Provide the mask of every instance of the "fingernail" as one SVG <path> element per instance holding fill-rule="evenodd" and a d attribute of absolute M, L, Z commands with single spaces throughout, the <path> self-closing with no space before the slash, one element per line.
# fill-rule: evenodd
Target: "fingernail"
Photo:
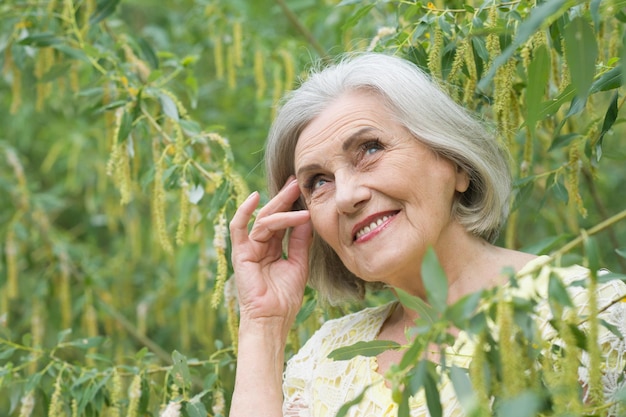
<path fill-rule="evenodd" d="M 253 192 L 247 197 L 245 201 L 247 201 L 251 199 L 251 198 L 257 194 L 258 194 L 258 191 L 255 191 Z"/>

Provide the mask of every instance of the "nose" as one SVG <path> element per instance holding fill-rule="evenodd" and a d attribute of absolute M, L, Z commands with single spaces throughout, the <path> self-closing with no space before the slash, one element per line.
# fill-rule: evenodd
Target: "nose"
<path fill-rule="evenodd" d="M 335 198 L 337 209 L 340 214 L 351 214 L 359 210 L 371 197 L 371 190 L 362 182 L 362 178 L 357 174 L 347 169 L 335 172 Z"/>

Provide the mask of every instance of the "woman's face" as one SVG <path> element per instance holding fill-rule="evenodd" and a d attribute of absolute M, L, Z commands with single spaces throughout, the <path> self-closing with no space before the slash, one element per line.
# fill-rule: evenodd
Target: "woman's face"
<path fill-rule="evenodd" d="M 443 247 L 453 242 L 459 227 L 451 215 L 454 193 L 467 190 L 468 176 L 451 162 L 437 155 L 411 135 L 408 130 L 398 123 L 378 95 L 367 92 L 352 92 L 339 97 L 302 131 L 295 150 L 295 166 L 297 179 L 316 231 L 336 252 L 349 270 L 366 281 L 379 281 L 411 291 L 420 271 L 422 255 L 428 246 Z"/>

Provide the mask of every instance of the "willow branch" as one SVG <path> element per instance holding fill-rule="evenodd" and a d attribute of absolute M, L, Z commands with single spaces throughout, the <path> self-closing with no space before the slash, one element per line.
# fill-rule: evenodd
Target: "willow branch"
<path fill-rule="evenodd" d="M 330 57 L 326 53 L 326 52 L 319 42 L 318 42 L 310 31 L 303 25 L 295 14 L 289 8 L 286 4 L 284 0 L 276 0 L 277 4 L 278 4 L 289 21 L 295 28 L 311 45 L 322 59 L 327 62 L 330 61 Z"/>
<path fill-rule="evenodd" d="M 170 354 L 167 352 L 156 343 L 146 336 L 140 333 L 134 325 L 112 306 L 100 299 L 97 300 L 99 304 L 107 314 L 114 318 L 130 335 L 140 343 L 151 351 L 164 362 L 171 365 L 172 361 Z"/>

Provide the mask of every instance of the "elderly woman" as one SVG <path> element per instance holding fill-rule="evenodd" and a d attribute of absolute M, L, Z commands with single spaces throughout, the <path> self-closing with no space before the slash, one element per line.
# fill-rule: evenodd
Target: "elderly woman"
<path fill-rule="evenodd" d="M 284 351 L 288 332 L 301 305 L 307 282 L 331 303 L 363 296 L 367 287 L 384 285 L 426 298 L 420 270 L 425 250 L 432 246 L 448 278 L 448 303 L 452 303 L 467 294 L 507 282 L 503 269 L 521 270 L 536 256 L 494 246 L 493 241 L 506 218 L 510 188 L 510 177 L 506 154 L 482 125 L 441 91 L 428 77 L 409 61 L 380 54 L 362 54 L 314 74 L 287 97 L 271 129 L 266 150 L 267 173 L 272 200 L 259 211 L 250 232 L 247 227 L 259 202 L 259 193 L 252 193 L 236 212 L 230 226 L 241 318 L 236 383 L 230 416 L 333 416 L 344 403 L 359 395 L 364 387 L 371 385 L 362 402 L 351 410 L 353 416 L 395 415 L 396 409 L 383 374 L 403 356 L 401 351 L 387 351 L 375 357 L 336 362 L 327 359 L 328 353 L 339 347 L 376 339 L 407 343 L 405 330 L 414 324 L 416 313 L 397 303 L 371 308 L 326 323 L 284 368 Z M 453 414 L 460 409 L 454 400 L 444 406 L 444 414 Z M 426 405 L 413 402 L 413 415 L 426 415 Z"/>

